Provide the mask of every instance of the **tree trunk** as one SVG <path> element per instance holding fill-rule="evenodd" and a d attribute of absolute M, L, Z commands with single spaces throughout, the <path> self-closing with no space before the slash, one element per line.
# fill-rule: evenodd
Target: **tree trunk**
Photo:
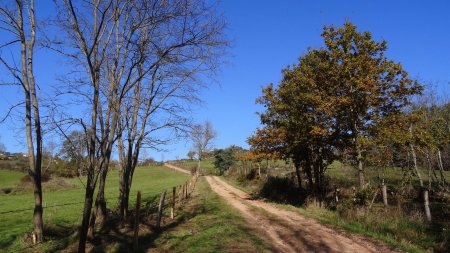
<path fill-rule="evenodd" d="M 388 205 L 387 187 L 386 186 L 384 182 L 384 181 L 383 179 L 382 186 L 382 193 L 383 203 L 386 208 Z"/>
<path fill-rule="evenodd" d="M 124 219 L 128 217 L 128 209 L 129 197 L 128 180 L 127 169 L 126 167 L 121 170 L 120 174 L 119 195 L 119 205 L 120 215 L 122 219 Z"/>
<path fill-rule="evenodd" d="M 441 183 L 444 188 L 445 188 L 446 183 L 444 173 L 443 163 L 442 162 L 441 152 L 438 148 L 438 166 L 440 171 Z"/>
<path fill-rule="evenodd" d="M 424 186 L 422 178 L 420 172 L 418 168 L 417 161 L 417 159 L 414 146 L 412 142 L 412 140 L 409 144 L 409 146 L 413 161 L 413 164 L 414 170 L 419 180 L 419 182 L 422 189 Z M 409 131 L 412 138 L 412 124 L 410 124 L 409 129 Z"/>
<path fill-rule="evenodd" d="M 296 163 L 295 163 L 294 167 L 295 167 L 296 174 L 298 183 L 299 189 L 302 189 L 302 183 L 301 172 L 300 165 Z"/>
<path fill-rule="evenodd" d="M 21 70 L 20 68 L 22 86 L 25 96 L 25 115 L 26 133 L 28 157 L 29 161 L 28 168 L 28 173 L 33 184 L 35 205 L 33 215 L 34 229 L 33 233 L 35 238 L 35 242 L 39 242 L 43 241 L 43 219 L 41 174 L 42 160 L 42 134 L 40 120 L 39 106 L 37 97 L 33 66 L 34 51 L 36 28 L 34 0 L 32 0 L 27 3 L 23 3 L 23 1 L 16 1 L 17 9 L 17 16 L 15 29 L 17 29 L 17 34 L 20 41 Z M 29 40 L 27 40 L 24 19 L 24 13 L 28 13 L 30 33 Z M 35 134 L 33 140 L 33 129 Z M 36 150 L 33 148 L 36 144 Z M 34 127 L 32 121 L 32 120 L 34 120 Z"/>
<path fill-rule="evenodd" d="M 88 232 L 88 236 L 92 238 L 94 237 L 95 228 L 96 224 L 100 224 L 100 226 L 103 225 L 106 219 L 107 213 L 107 209 L 106 202 L 104 194 L 104 192 L 106 181 L 107 171 L 108 167 L 106 166 L 102 171 L 100 175 L 99 187 L 98 190 L 95 202 L 95 206 L 91 216 L 90 225 Z"/>
<path fill-rule="evenodd" d="M 429 179 L 431 178 L 433 182 L 437 182 L 438 184 L 442 184 L 441 183 L 437 176 L 434 167 L 433 169 L 431 158 L 429 149 L 427 149 L 427 163 L 429 170 Z M 429 189 L 431 189 L 431 185 L 429 185 Z"/>
<path fill-rule="evenodd" d="M 106 179 L 108 171 L 108 167 L 109 166 L 105 165 L 106 167 L 102 172 L 100 176 L 99 188 L 98 191 L 96 199 L 97 221 L 101 224 L 103 223 L 105 219 L 107 214 L 106 211 L 107 209 L 105 196 L 104 192 L 106 183 Z"/>
<path fill-rule="evenodd" d="M 356 121 L 353 124 L 352 132 L 353 136 L 353 143 L 355 148 L 356 158 L 358 169 L 359 186 L 362 190 L 365 186 L 365 177 L 364 173 L 363 160 L 361 146 L 358 140 L 359 132 L 358 127 Z"/>
<path fill-rule="evenodd" d="M 415 151 L 414 146 L 411 142 L 409 145 L 411 154 L 413 159 L 413 164 L 415 172 L 419 180 L 420 186 L 421 191 L 423 195 L 424 207 L 426 215 L 428 221 L 431 221 L 431 214 L 429 204 L 429 200 L 428 196 L 429 194 L 428 189 L 425 189 L 423 182 L 417 163 L 417 159 Z M 410 132 L 412 132 L 411 127 L 410 128 Z"/>
<path fill-rule="evenodd" d="M 88 176 L 88 181 L 86 186 L 85 199 L 83 212 L 82 221 L 81 228 L 80 226 L 78 253 L 85 253 L 85 249 L 87 238 L 87 234 L 89 227 L 90 216 L 91 214 L 93 202 L 93 198 L 94 190 L 95 186 L 92 183 L 92 178 L 90 181 Z"/>
<path fill-rule="evenodd" d="M 34 187 L 34 194 L 35 204 L 33 216 L 35 241 L 38 242 L 42 242 L 43 240 L 43 218 L 42 197 L 41 176 L 41 174 L 39 173 L 35 173 L 33 181 Z"/>
<path fill-rule="evenodd" d="M 432 183 L 432 167 L 429 155 L 429 153 L 427 150 L 426 155 L 427 164 L 428 178 L 428 189 L 431 189 Z"/>
<path fill-rule="evenodd" d="M 419 180 L 420 185 L 423 189 L 424 186 L 422 178 L 420 172 L 418 168 L 417 161 L 417 159 L 414 146 L 411 142 L 409 145 L 411 154 L 412 155 L 413 163 L 413 167 L 416 174 Z"/>
<path fill-rule="evenodd" d="M 313 180 L 311 164 L 308 159 L 305 163 L 305 169 L 308 179 L 308 187 L 310 191 L 313 191 L 313 185 L 314 187 Z"/>
<path fill-rule="evenodd" d="M 199 158 L 198 161 L 196 174 L 198 175 L 196 176 L 200 176 L 201 174 L 201 158 Z"/>
<path fill-rule="evenodd" d="M 427 221 L 431 222 L 432 219 L 429 205 L 429 194 L 428 190 L 425 189 L 423 192 L 424 205 Z"/>
<path fill-rule="evenodd" d="M 356 150 L 357 154 L 358 171 L 359 183 L 361 189 L 363 189 L 365 186 L 365 178 L 363 165 L 362 158 L 362 152 L 360 147 L 358 143 Z"/>
<path fill-rule="evenodd" d="M 128 212 L 130 193 L 134 172 L 137 164 L 139 153 L 140 144 L 141 140 L 138 140 L 134 148 L 135 152 L 133 153 L 132 143 L 129 143 L 128 150 L 126 157 L 126 162 L 122 163 L 124 167 L 121 171 L 120 178 L 120 183 L 119 188 L 120 186 L 119 198 L 120 212 L 122 219 L 127 218 L 129 214 Z"/>

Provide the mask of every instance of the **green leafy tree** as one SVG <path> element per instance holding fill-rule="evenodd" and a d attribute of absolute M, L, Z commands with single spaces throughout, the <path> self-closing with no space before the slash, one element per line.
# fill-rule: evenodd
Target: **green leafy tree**
<path fill-rule="evenodd" d="M 325 73 L 333 83 L 336 96 L 334 106 L 338 107 L 336 121 L 343 133 L 349 133 L 355 160 L 358 166 L 359 182 L 362 188 L 365 184 L 363 162 L 363 151 L 362 144 L 369 135 L 369 129 L 375 127 L 382 118 L 390 114 L 399 112 L 408 103 L 408 99 L 411 95 L 418 94 L 423 87 L 411 79 L 400 63 L 396 63 L 386 57 L 387 41 L 375 42 L 370 32 L 358 32 L 356 26 L 347 21 L 342 27 L 325 27 L 322 37 L 324 38 L 326 59 L 328 65 Z"/>
<path fill-rule="evenodd" d="M 420 92 L 422 88 L 419 84 L 411 79 L 401 65 L 386 58 L 387 42 L 375 42 L 369 32 L 358 32 L 353 24 L 347 22 L 341 27 L 325 27 L 322 34 L 325 46 L 319 49 L 311 49 L 299 59 L 299 64 L 283 69 L 283 77 L 277 88 L 272 84 L 263 89 L 263 96 L 256 101 L 265 107 L 265 112 L 261 114 L 261 122 L 269 128 L 282 129 L 285 133 L 285 154 L 292 158 L 297 168 L 301 168 L 307 174 L 309 187 L 319 196 L 324 196 L 325 186 L 324 174 L 327 167 L 336 157 L 339 151 L 350 150 L 358 167 L 360 186 L 365 187 L 363 160 L 364 156 L 364 145 L 370 140 L 372 132 L 383 118 L 400 112 L 408 102 L 409 97 Z"/>
<path fill-rule="evenodd" d="M 232 147 L 225 149 L 219 149 L 214 151 L 214 165 L 219 171 L 220 175 L 221 175 L 237 162 L 234 152 Z"/>
<path fill-rule="evenodd" d="M 263 96 L 256 101 L 266 106 L 266 110 L 261 116 L 261 122 L 271 128 L 282 129 L 284 133 L 283 139 L 285 146 L 283 152 L 293 160 L 296 168 L 299 186 L 301 187 L 301 170 L 307 174 L 309 189 L 319 197 L 324 196 L 324 176 L 327 165 L 333 161 L 334 157 L 333 150 L 339 139 L 338 131 L 334 119 L 335 111 L 333 92 L 333 82 L 326 78 L 325 72 L 329 71 L 328 64 L 325 57 L 327 53 L 323 50 L 310 50 L 307 54 L 301 57 L 298 64 L 283 70 L 283 78 L 276 90 L 272 84 L 263 90 Z"/>

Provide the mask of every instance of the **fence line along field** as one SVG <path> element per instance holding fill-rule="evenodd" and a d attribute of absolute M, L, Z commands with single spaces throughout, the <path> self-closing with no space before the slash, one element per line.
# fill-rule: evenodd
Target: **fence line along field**
<path fill-rule="evenodd" d="M 2 188 L 9 187 L 8 193 L 4 192 L 0 193 L 0 211 L 1 215 L 0 230 L 0 252 L 9 252 L 24 248 L 27 238 L 23 235 L 32 230 L 32 225 L 30 218 L 33 211 L 32 192 L 31 184 L 26 179 L 25 174 L 4 170 L 0 170 L 0 184 Z M 51 248 L 53 244 L 61 243 L 61 234 L 72 235 L 76 232 L 79 225 L 84 199 L 84 182 L 78 178 L 66 179 L 68 178 L 53 178 L 44 184 L 43 188 L 46 198 L 44 198 L 44 219 L 46 222 L 46 230 L 51 231 L 48 235 L 50 240 L 38 247 Z M 153 166 L 155 167 L 143 167 L 136 170 L 131 191 L 131 200 L 130 207 L 134 205 L 137 191 L 141 191 L 142 194 L 143 204 L 153 199 L 157 199 L 162 190 L 166 189 L 171 192 L 172 187 L 184 184 L 190 176 L 168 170 L 161 167 Z M 106 197 L 108 204 L 112 209 L 117 206 L 117 198 L 119 189 L 118 182 L 118 171 L 112 170 L 108 175 L 105 191 Z M 60 241 L 52 241 L 57 238 Z"/>

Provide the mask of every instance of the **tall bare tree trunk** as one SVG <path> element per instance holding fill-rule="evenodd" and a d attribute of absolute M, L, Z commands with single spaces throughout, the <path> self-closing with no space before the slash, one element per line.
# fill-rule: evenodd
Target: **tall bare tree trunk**
<path fill-rule="evenodd" d="M 36 32 L 36 25 L 34 0 L 25 1 L 17 0 L 15 2 L 17 9 L 17 18 L 11 30 L 20 42 L 20 55 L 21 69 L 12 68 L 2 57 L 1 62 L 6 66 L 22 86 L 25 96 L 25 130 L 26 134 L 28 158 L 29 162 L 27 170 L 33 185 L 34 193 L 34 211 L 33 215 L 34 229 L 33 233 L 35 242 L 39 242 L 43 241 L 43 219 L 41 173 L 42 167 L 42 134 L 39 107 L 36 90 L 33 65 L 34 51 Z M 28 17 L 28 23 L 24 21 L 24 17 Z M 17 73 L 20 72 L 20 78 Z M 27 35 L 28 30 L 30 34 Z M 8 17 L 11 19 L 14 17 Z"/>

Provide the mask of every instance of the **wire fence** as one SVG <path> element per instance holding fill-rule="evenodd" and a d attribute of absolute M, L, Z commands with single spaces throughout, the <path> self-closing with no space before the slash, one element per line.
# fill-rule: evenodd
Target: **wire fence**
<path fill-rule="evenodd" d="M 63 203 L 59 203 L 48 205 L 43 205 L 43 210 L 54 208 L 73 205 L 84 204 L 84 199 L 83 201 L 71 202 Z M 15 214 L 19 212 L 33 211 L 35 207 L 29 207 L 25 208 L 9 210 L 0 210 L 0 215 L 5 214 Z M 148 199 L 156 198 L 156 197 L 160 196 L 160 193 L 155 193 L 154 191 L 150 192 L 142 192 L 140 193 Z M 117 208 L 119 204 L 118 200 L 114 201 L 109 201 L 109 206 L 114 207 L 112 208 Z M 178 188 L 184 184 L 185 184 L 190 181 L 186 181 L 185 183 L 175 186 L 174 187 Z"/>
<path fill-rule="evenodd" d="M 166 199 L 167 189 L 163 189 L 160 194 L 149 193 L 149 192 L 141 194 L 141 191 L 137 191 L 138 196 L 136 200 L 136 210 L 135 217 L 152 214 L 156 211 L 157 214 L 155 228 L 160 229 L 161 220 L 164 214 L 164 210 L 170 207 L 170 217 L 174 219 L 177 207 L 180 208 L 185 201 L 190 197 L 195 188 L 197 180 L 197 176 L 195 175 L 182 184 L 171 187 L 171 192 L 168 193 L 172 195 Z M 84 204 L 84 201 L 78 201 L 76 202 L 72 202 L 49 205 L 43 205 L 43 210 L 48 209 L 67 206 Z M 0 211 L 0 215 L 16 214 L 22 212 L 34 210 L 34 208 L 24 208 L 22 209 Z M 42 243 L 35 243 L 37 244 L 27 246 L 27 247 L 10 251 L 13 252 L 20 252 L 26 249 L 30 249 Z M 141 198 L 142 194 L 147 200 L 154 200 L 152 201 L 145 201 L 141 204 Z M 109 206 L 113 206 L 117 209 L 119 202 L 118 200 L 114 205 L 110 202 Z M 139 212 L 142 204 L 145 204 L 143 212 Z M 159 195 L 159 204 L 155 207 L 155 202 L 158 198 Z M 138 236 L 138 230 L 136 230 L 135 237 Z"/>

